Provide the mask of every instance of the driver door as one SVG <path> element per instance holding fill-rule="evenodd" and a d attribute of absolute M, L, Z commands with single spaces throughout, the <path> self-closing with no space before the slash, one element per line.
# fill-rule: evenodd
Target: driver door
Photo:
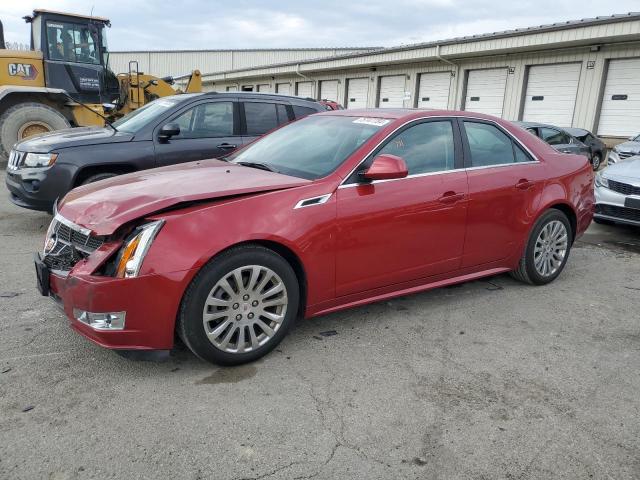
<path fill-rule="evenodd" d="M 459 268 L 463 251 L 467 205 L 467 174 L 462 168 L 462 146 L 457 124 L 449 120 L 436 119 L 412 124 L 402 129 L 374 152 L 364 164 L 370 163 L 375 155 L 385 153 L 402 157 L 407 164 L 409 175 L 403 179 L 360 182 L 356 175 L 337 190 L 336 295 L 342 296 L 449 272 Z"/>
<path fill-rule="evenodd" d="M 239 133 L 237 101 L 226 100 L 203 102 L 190 107 L 158 125 L 154 137 L 154 146 L 157 166 L 163 166 L 192 161 L 220 157 L 230 153 L 242 144 L 242 137 Z M 180 128 L 180 134 L 164 140 L 158 138 L 158 132 L 162 126 L 169 123 L 176 123 Z"/>

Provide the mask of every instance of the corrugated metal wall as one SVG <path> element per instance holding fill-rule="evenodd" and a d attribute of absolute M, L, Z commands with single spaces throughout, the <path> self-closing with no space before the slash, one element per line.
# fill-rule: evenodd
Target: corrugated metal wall
<path fill-rule="evenodd" d="M 213 50 L 191 51 L 123 52 L 111 52 L 109 62 L 111 69 L 117 73 L 128 72 L 129 62 L 133 60 L 138 62 L 139 71 L 162 77 L 169 75 L 177 76 L 188 73 L 195 69 L 199 69 L 203 75 L 210 73 L 253 67 L 300 60 L 306 60 L 345 54 L 370 51 L 375 48 L 346 48 L 342 49 L 294 49 L 280 50 Z"/>
<path fill-rule="evenodd" d="M 610 59 L 640 57 L 640 41 L 633 44 L 600 45 L 600 51 L 591 51 L 590 47 L 578 47 L 547 51 L 516 53 L 505 55 L 493 55 L 454 61 L 455 66 L 438 61 L 428 62 L 400 63 L 377 67 L 373 72 L 371 68 L 359 68 L 355 66 L 332 71 L 318 72 L 304 71 L 305 76 L 312 78 L 316 83 L 315 92 L 319 92 L 318 83 L 324 80 L 338 80 L 339 102 L 346 105 L 345 86 L 348 78 L 358 78 L 367 77 L 370 81 L 368 107 L 377 107 L 380 77 L 392 75 L 405 75 L 405 90 L 410 93 L 410 99 L 404 101 L 404 107 L 416 107 L 419 74 L 440 71 L 453 71 L 455 75 L 451 83 L 448 109 L 461 109 L 463 102 L 466 74 L 470 70 L 502 67 L 510 69 L 507 78 L 503 111 L 503 118 L 516 121 L 521 118 L 526 86 L 527 69 L 532 65 L 578 62 L 581 69 L 572 126 L 586 128 L 595 132 L 604 81 L 606 61 Z M 295 84 L 301 77 L 291 73 L 278 75 L 258 76 L 253 75 L 246 78 L 230 80 L 217 80 L 213 83 L 209 82 L 205 85 L 208 90 L 224 91 L 226 85 L 240 84 L 244 85 L 286 83 Z"/>

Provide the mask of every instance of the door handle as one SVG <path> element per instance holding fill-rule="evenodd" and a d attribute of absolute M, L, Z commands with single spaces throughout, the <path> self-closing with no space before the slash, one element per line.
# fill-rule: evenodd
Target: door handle
<path fill-rule="evenodd" d="M 237 148 L 237 145 L 233 144 L 224 143 L 217 145 L 217 148 L 224 149 L 233 149 Z"/>
<path fill-rule="evenodd" d="M 527 190 L 533 186 L 534 184 L 533 182 L 529 181 L 526 179 L 521 179 L 516 183 L 515 187 L 518 189 L 523 190 Z"/>
<path fill-rule="evenodd" d="M 452 204 L 464 199 L 465 195 L 464 193 L 457 193 L 453 191 L 448 191 L 443 194 L 438 200 L 440 203 L 448 204 Z"/>

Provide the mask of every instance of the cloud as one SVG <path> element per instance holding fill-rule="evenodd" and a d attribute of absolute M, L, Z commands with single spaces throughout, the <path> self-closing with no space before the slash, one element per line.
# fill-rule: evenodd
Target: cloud
<path fill-rule="evenodd" d="M 137 0 L 134 11 L 130 0 L 47 0 L 47 9 L 89 14 L 93 10 L 93 14 L 110 18 L 114 27 L 108 32 L 110 48 L 116 50 L 271 48 L 333 47 L 350 46 L 389 46 L 477 34 L 614 13 L 624 13 L 637 7 L 637 0 L 620 0 L 614 4 L 593 0 L 573 0 L 562 2 L 555 0 L 428 0 L 369 0 L 365 2 L 350 2 L 331 0 L 315 3 L 287 0 L 276 2 L 262 2 L 254 0 L 239 0 L 227 3 L 202 0 L 180 0 L 170 11 L 159 7 L 155 0 Z M 4 1 L 0 5 L 0 18 L 4 24 L 6 40 L 15 42 L 29 43 L 29 26 L 20 18 L 43 4 L 42 0 Z"/>

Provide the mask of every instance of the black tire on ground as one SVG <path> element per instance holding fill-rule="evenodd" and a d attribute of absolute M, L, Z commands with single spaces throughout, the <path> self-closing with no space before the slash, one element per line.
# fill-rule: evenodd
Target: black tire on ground
<path fill-rule="evenodd" d="M 80 185 L 85 185 L 117 176 L 118 175 L 117 173 L 109 172 L 102 172 L 104 173 L 100 173 L 92 175 L 88 177 L 80 182 Z"/>
<path fill-rule="evenodd" d="M 512 277 L 520 281 L 534 285 L 543 285 L 555 280 L 563 270 L 569 257 L 574 232 L 566 215 L 559 210 L 553 208 L 546 211 L 536 222 L 530 233 L 525 249 L 524 253 L 516 269 L 510 272 Z M 534 252 L 537 239 L 544 227 L 554 221 L 559 221 L 564 225 L 569 236 L 565 254 L 561 264 L 555 273 L 547 276 L 542 276 L 536 269 L 534 263 Z"/>
<path fill-rule="evenodd" d="M 213 259 L 203 267 L 190 284 L 183 297 L 177 320 L 176 331 L 187 347 L 196 355 L 204 360 L 223 365 L 237 365 L 256 360 L 269 352 L 278 345 L 295 322 L 298 312 L 300 297 L 300 289 L 297 277 L 291 266 L 282 256 L 267 248 L 257 245 L 245 245 L 228 250 Z M 225 351 L 212 343 L 205 332 L 203 317 L 206 302 L 217 283 L 236 269 L 251 266 L 265 267 L 276 273 L 280 278 L 286 289 L 287 306 L 284 318 L 271 338 L 255 349 L 242 353 Z M 242 307 L 232 313 L 229 305 L 225 311 L 229 311 L 229 326 L 219 338 L 223 337 L 234 328 L 235 313 L 243 312 Z M 248 341 L 249 330 L 243 330 L 243 334 Z M 239 343 L 235 332 L 231 341 Z M 252 282 L 247 280 L 247 286 Z M 239 327 L 249 329 L 254 327 Z"/>
<path fill-rule="evenodd" d="M 593 170 L 596 171 L 598 170 L 602 162 L 602 159 L 600 154 L 599 153 L 595 153 L 592 157 L 591 161 Z"/>
<path fill-rule="evenodd" d="M 21 129 L 30 124 L 52 131 L 71 127 L 70 123 L 60 112 L 49 106 L 41 103 L 33 102 L 25 102 L 13 106 L 6 110 L 0 117 L 0 155 L 8 157 L 10 150 L 17 141 L 21 140 L 20 135 Z"/>

